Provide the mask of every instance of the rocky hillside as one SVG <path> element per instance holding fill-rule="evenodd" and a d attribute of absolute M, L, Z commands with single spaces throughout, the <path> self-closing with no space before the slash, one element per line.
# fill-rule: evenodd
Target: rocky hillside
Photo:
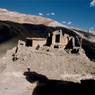
<path fill-rule="evenodd" d="M 94 93 L 95 93 L 93 89 L 93 88 L 95 84 L 95 66 L 94 62 L 90 61 L 84 53 L 82 51 L 82 54 L 78 55 L 67 54 L 64 50 L 60 49 L 54 49 L 46 47 L 42 47 L 37 50 L 31 47 L 26 47 L 21 45 L 21 46 L 18 47 L 18 50 L 16 54 L 15 54 L 16 48 L 16 47 L 11 50 L 9 50 L 5 56 L 1 59 L 0 60 L 0 86 L 0 95 L 43 95 L 90 95 Z"/>
<path fill-rule="evenodd" d="M 40 30 L 42 33 L 42 35 L 44 31 L 49 31 L 56 27 L 61 28 L 65 28 L 77 33 L 77 34 L 82 36 L 82 37 L 86 39 L 89 38 L 90 41 L 92 38 L 94 43 L 94 38 L 95 34 L 93 33 L 88 33 L 79 29 L 72 28 L 61 24 L 58 22 L 51 19 L 39 16 L 38 16 L 23 14 L 16 12 L 9 11 L 5 9 L 0 9 L 0 31 L 4 31 L 3 32 L 3 33 L 1 32 L 0 33 L 2 33 L 1 36 L 4 34 L 6 36 L 7 33 L 6 32 L 7 30 L 9 34 L 11 34 L 11 37 L 13 35 L 18 32 L 19 31 L 20 33 L 18 34 L 22 34 L 24 35 L 29 33 L 30 34 L 32 29 L 32 32 L 34 29 L 35 31 L 37 30 Z M 16 32 L 13 34 L 11 33 L 9 33 L 9 31 L 14 32 Z M 1 30 L 5 28 L 6 30 Z M 35 27 L 37 29 L 35 30 Z"/>
<path fill-rule="evenodd" d="M 57 22 L 58 21 L 51 20 L 51 19 L 38 16 L 29 15 L 23 14 L 16 12 L 9 11 L 5 9 L 0 9 L 0 56 L 3 56 L 7 50 L 12 48 L 16 45 L 18 40 L 20 39 L 23 40 L 27 37 L 47 37 L 48 33 L 49 32 L 50 32 L 54 31 L 58 29 L 63 29 L 61 30 L 65 31 L 69 30 L 72 35 L 72 33 L 75 34 L 79 35 L 82 39 L 83 38 L 82 42 L 83 44 L 82 46 L 85 51 L 87 56 L 92 60 L 95 60 L 95 51 L 94 53 L 95 49 L 95 34 L 93 33 L 88 33 L 79 29 L 75 29 L 75 28 L 68 27 Z"/>

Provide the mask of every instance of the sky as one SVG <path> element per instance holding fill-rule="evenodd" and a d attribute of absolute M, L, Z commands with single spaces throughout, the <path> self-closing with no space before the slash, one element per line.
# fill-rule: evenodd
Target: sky
<path fill-rule="evenodd" d="M 95 0 L 0 0 L 0 8 L 4 8 L 12 11 L 15 11 L 23 13 L 35 15 L 39 15 L 44 17 L 51 18 L 60 22 L 61 23 L 65 24 L 65 25 L 77 27 L 84 29 L 95 29 Z"/>

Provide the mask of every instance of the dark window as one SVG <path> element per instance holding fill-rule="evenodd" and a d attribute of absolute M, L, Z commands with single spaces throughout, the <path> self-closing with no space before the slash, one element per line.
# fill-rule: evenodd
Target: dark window
<path fill-rule="evenodd" d="M 65 49 L 73 49 L 73 40 L 72 37 L 66 46 Z"/>
<path fill-rule="evenodd" d="M 51 33 L 47 39 L 46 46 L 50 46 L 52 43 L 52 35 Z"/>
<path fill-rule="evenodd" d="M 26 39 L 26 45 L 27 47 L 32 46 L 32 39 Z"/>
<path fill-rule="evenodd" d="M 59 48 L 59 45 L 54 45 L 54 48 Z"/>
<path fill-rule="evenodd" d="M 59 43 L 60 41 L 60 36 L 61 35 L 57 34 L 55 40 L 56 43 Z"/>
<path fill-rule="evenodd" d="M 80 42 L 79 38 L 76 38 L 75 41 L 75 46 L 80 47 Z"/>

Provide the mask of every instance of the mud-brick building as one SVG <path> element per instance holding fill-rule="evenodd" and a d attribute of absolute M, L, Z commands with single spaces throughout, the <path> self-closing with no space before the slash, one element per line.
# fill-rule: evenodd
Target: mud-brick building
<path fill-rule="evenodd" d="M 70 39 L 70 36 L 68 34 L 64 34 L 63 36 L 62 30 L 58 30 L 60 31 L 55 31 L 51 33 L 49 33 L 46 44 L 47 46 L 51 46 L 55 48 L 65 48 L 65 47 L 68 43 Z"/>
<path fill-rule="evenodd" d="M 75 51 L 79 51 L 79 50 L 81 46 L 80 42 L 80 38 L 76 35 L 72 33 L 70 33 L 66 31 L 61 30 L 57 30 L 49 33 L 48 34 L 47 38 L 26 38 L 26 46 L 37 47 L 38 45 L 41 46 L 46 46 L 54 48 L 62 48 L 66 50 L 74 50 L 75 53 Z"/>
<path fill-rule="evenodd" d="M 63 30 L 57 30 L 59 31 L 55 31 L 53 32 L 48 34 L 47 41 L 46 42 L 46 46 L 50 46 L 55 48 L 59 48 L 70 49 L 79 49 L 80 47 L 80 39 L 77 35 L 73 35 L 69 33 L 69 34 L 66 32 L 61 31 Z"/>
<path fill-rule="evenodd" d="M 30 46 L 31 47 L 35 47 L 39 45 L 40 46 L 41 46 L 45 45 L 46 41 L 46 39 L 44 38 L 26 38 L 26 46 L 29 47 Z"/>

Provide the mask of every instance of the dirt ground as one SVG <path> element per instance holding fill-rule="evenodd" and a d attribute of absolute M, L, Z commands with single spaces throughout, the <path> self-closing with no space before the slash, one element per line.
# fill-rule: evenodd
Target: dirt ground
<path fill-rule="evenodd" d="M 16 57 L 17 59 L 13 61 L 13 56 L 12 56 L 16 49 L 17 48 L 13 48 L 13 49 L 8 51 L 6 55 L 2 58 L 1 57 L 0 66 L 0 95 L 35 95 L 34 92 L 33 92 L 38 83 L 36 81 L 32 83 L 28 81 L 26 76 L 23 73 L 27 71 L 27 68 L 31 68 L 29 72 L 31 72 L 40 79 L 40 77 L 42 82 L 47 80 L 61 80 L 57 83 L 60 83 L 60 81 L 64 81 L 77 83 L 81 83 L 81 80 L 90 79 L 95 79 L 95 62 L 90 61 L 86 56 L 85 53 L 83 53 L 79 55 L 72 54 L 68 54 L 64 51 L 61 49 L 59 50 L 50 48 L 48 52 L 47 49 L 49 48 L 41 48 L 38 50 L 36 50 L 30 47 L 26 47 L 20 46 L 22 47 L 19 47 Z M 48 94 L 51 95 L 57 95 L 55 94 Z M 72 95 L 70 94 L 65 94 L 68 95 Z M 81 95 L 82 94 L 77 94 L 79 95 Z M 40 84 L 42 85 L 44 83 Z M 77 95 L 76 94 L 72 94 L 75 95 Z M 43 93 L 42 95 L 44 95 Z"/>

